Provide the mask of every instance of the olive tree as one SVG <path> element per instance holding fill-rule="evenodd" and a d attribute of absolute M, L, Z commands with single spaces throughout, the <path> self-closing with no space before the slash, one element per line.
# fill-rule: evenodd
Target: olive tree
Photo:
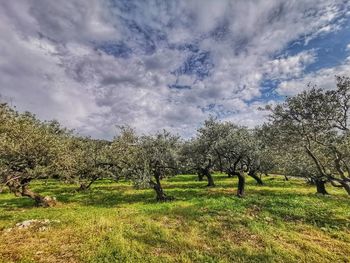
<path fill-rule="evenodd" d="M 226 136 L 229 131 L 231 124 L 229 123 L 221 123 L 214 118 L 212 116 L 204 122 L 203 126 L 198 129 L 196 138 L 191 141 L 187 146 L 186 158 L 188 159 L 190 164 L 192 164 L 192 168 L 196 171 L 200 180 L 204 177 L 206 177 L 208 182 L 207 186 L 210 187 L 216 186 L 215 185 L 212 175 L 212 170 L 216 167 L 220 170 L 222 170 L 222 165 L 221 156 L 218 152 L 218 143 L 221 138 Z"/>
<path fill-rule="evenodd" d="M 117 126 L 120 131 L 118 135 L 114 137 L 114 138 L 107 153 L 108 153 L 108 157 L 113 165 L 119 170 L 121 176 L 123 176 L 128 179 L 132 177 L 132 166 L 137 158 L 139 137 L 136 134 L 135 130 L 128 126 Z"/>
<path fill-rule="evenodd" d="M 320 190 L 322 194 L 326 194 L 324 183 L 329 182 L 334 186 L 344 188 L 349 195 L 350 193 L 350 173 L 349 129 L 350 89 L 350 79 L 346 77 L 337 77 L 337 84 L 336 89 L 326 91 L 313 86 L 309 85 L 307 90 L 293 97 L 289 98 L 284 102 L 274 107 L 268 105 L 267 110 L 271 111 L 270 118 L 270 123 L 277 131 L 278 141 L 286 145 L 299 145 L 300 154 L 306 154 L 310 159 L 318 171 L 318 175 L 315 179 L 315 183 L 318 191 Z"/>
<path fill-rule="evenodd" d="M 55 174 L 57 157 L 60 151 L 60 138 L 65 132 L 59 127 L 57 122 L 41 122 L 35 118 L 35 116 L 29 113 L 20 114 L 5 104 L 0 104 L 0 177 L 1 183 L 8 187 L 11 192 L 18 196 L 24 196 L 33 199 L 38 206 L 50 206 L 55 204 L 55 200 L 49 197 L 45 197 L 33 191 L 29 187 L 30 183 L 35 179 L 46 178 Z"/>
<path fill-rule="evenodd" d="M 255 135 L 259 144 L 259 156 L 260 162 L 259 173 L 267 175 L 271 172 L 277 174 L 284 174 L 285 180 L 289 180 L 287 175 L 283 173 L 282 168 L 283 167 L 282 162 L 286 159 L 285 156 L 286 152 L 284 149 L 284 144 L 276 141 L 278 137 L 275 134 L 275 130 L 272 126 L 267 124 L 263 124 L 263 125 L 254 129 Z"/>
<path fill-rule="evenodd" d="M 210 151 L 208 150 L 207 145 L 202 143 L 202 140 L 197 139 L 193 139 L 186 142 L 182 145 L 181 149 L 180 160 L 180 164 L 183 171 L 189 172 L 193 172 L 197 173 L 199 181 L 202 181 L 205 176 L 207 180 L 207 187 L 211 187 L 215 186 L 213 178 L 210 170 L 214 167 L 214 157 Z"/>
<path fill-rule="evenodd" d="M 112 145 L 117 153 L 121 150 L 125 153 L 125 156 L 119 159 L 122 168 L 122 172 L 127 179 L 131 179 L 137 187 L 150 187 L 154 189 L 156 193 L 156 201 L 168 201 L 173 199 L 173 197 L 167 195 L 162 188 L 161 181 L 163 178 L 176 175 L 178 171 L 178 160 L 179 138 L 170 134 L 169 132 L 165 131 L 152 135 L 136 136 L 132 130 L 125 129 L 121 136 L 116 137 Z"/>
<path fill-rule="evenodd" d="M 252 131 L 249 130 L 245 127 L 241 127 L 230 124 L 226 124 L 229 128 L 225 136 L 220 137 L 216 146 L 216 152 L 220 158 L 223 169 L 230 177 L 237 176 L 238 178 L 238 183 L 237 196 L 241 197 L 244 196 L 245 181 L 245 171 L 256 180 L 259 184 L 263 184 L 261 180 L 257 175 L 260 167 L 259 145 Z"/>
<path fill-rule="evenodd" d="M 88 138 L 72 136 L 66 140 L 66 154 L 64 159 L 62 157 L 61 170 L 65 175 L 65 180 L 76 182 L 80 185 L 78 190 L 87 190 L 97 180 L 105 178 L 116 178 L 118 175 L 118 168 L 112 161 L 110 157 L 110 142 L 103 140 L 96 140 Z"/>
<path fill-rule="evenodd" d="M 328 193 L 325 186 L 326 180 L 320 176 L 319 172 L 316 166 L 312 160 L 308 156 L 304 154 L 300 154 L 300 150 L 295 149 L 295 150 L 292 149 L 286 153 L 285 158 L 279 160 L 282 162 L 280 164 L 282 168 L 283 173 L 287 176 L 298 177 L 306 179 L 308 183 L 316 186 L 317 193 L 325 195 L 325 194 L 329 194 Z M 318 183 L 321 181 L 323 183 Z"/>

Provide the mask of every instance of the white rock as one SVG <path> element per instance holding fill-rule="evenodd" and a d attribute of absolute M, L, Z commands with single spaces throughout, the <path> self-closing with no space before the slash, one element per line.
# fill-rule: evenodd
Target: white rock
<path fill-rule="evenodd" d="M 14 229 L 27 229 L 33 227 L 39 227 L 39 231 L 42 231 L 47 230 L 49 225 L 53 223 L 56 224 L 62 222 L 59 220 L 54 220 L 44 219 L 40 220 L 34 219 L 30 219 L 32 220 L 26 220 L 22 222 L 16 224 L 14 228 L 10 228 L 5 230 L 5 232 L 9 232 L 13 230 Z"/>

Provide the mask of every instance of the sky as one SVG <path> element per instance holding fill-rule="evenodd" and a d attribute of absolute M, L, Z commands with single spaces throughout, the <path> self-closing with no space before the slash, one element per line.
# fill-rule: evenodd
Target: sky
<path fill-rule="evenodd" d="M 117 132 L 116 125 L 130 125 L 140 133 L 151 133 L 164 129 L 188 138 L 194 135 L 197 128 L 211 115 L 223 120 L 250 127 L 262 124 L 267 114 L 257 108 L 283 101 L 288 96 L 292 96 L 305 89 L 308 83 L 313 83 L 324 89 L 335 88 L 335 75 L 350 75 L 350 2 L 346 0 L 191 0 L 168 1 L 94 0 L 64 0 L 60 1 L 36 0 L 0 0 L 0 100 L 7 102 L 21 111 L 30 111 L 43 120 L 55 119 L 80 134 L 110 140 Z"/>

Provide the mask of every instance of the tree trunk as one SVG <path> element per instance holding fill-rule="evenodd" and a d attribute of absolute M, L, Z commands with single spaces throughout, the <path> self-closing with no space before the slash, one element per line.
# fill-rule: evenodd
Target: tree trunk
<path fill-rule="evenodd" d="M 81 183 L 78 189 L 76 190 L 79 191 L 83 191 L 87 190 L 87 185 L 85 183 Z"/>
<path fill-rule="evenodd" d="M 350 182 L 348 182 L 344 180 L 343 181 L 339 180 L 333 180 L 335 179 L 331 180 L 330 181 L 331 185 L 338 188 L 344 188 L 346 192 L 347 192 L 349 196 L 350 194 Z"/>
<path fill-rule="evenodd" d="M 284 174 L 285 181 L 289 181 L 289 178 L 285 175 Z"/>
<path fill-rule="evenodd" d="M 44 197 L 32 191 L 28 188 L 28 185 L 32 179 L 28 178 L 12 180 L 9 177 L 6 184 L 10 191 L 11 192 L 17 196 L 23 196 L 28 197 L 34 200 L 37 206 L 48 207 L 54 206 L 57 203 L 55 199 L 48 196 Z"/>
<path fill-rule="evenodd" d="M 203 181 L 204 174 L 200 171 L 197 172 L 198 177 L 198 181 Z"/>
<path fill-rule="evenodd" d="M 213 178 L 209 170 L 207 170 L 209 169 L 205 170 L 205 174 L 207 178 L 208 183 L 207 186 L 208 187 L 214 187 L 215 185 Z"/>
<path fill-rule="evenodd" d="M 348 194 L 349 196 L 350 194 L 350 183 L 344 182 L 342 183 L 341 183 L 343 187 L 346 191 Z"/>
<path fill-rule="evenodd" d="M 92 184 L 97 180 L 95 179 L 91 180 L 88 184 L 84 183 L 81 183 L 79 188 L 76 190 L 80 191 L 84 191 L 89 189 Z"/>
<path fill-rule="evenodd" d="M 5 179 L 7 180 L 5 181 L 7 181 L 5 185 L 9 188 L 10 192 L 14 194 L 14 195 L 18 197 L 21 196 L 21 192 L 20 190 L 21 186 L 18 180 L 11 180 L 11 178 L 9 177 Z"/>
<path fill-rule="evenodd" d="M 320 179 L 316 179 L 315 182 L 316 187 L 317 191 L 318 194 L 327 195 L 328 195 L 328 192 L 326 191 L 325 184 L 326 182 L 324 180 Z"/>
<path fill-rule="evenodd" d="M 156 200 L 159 201 L 166 201 L 167 199 L 167 197 L 163 190 L 161 186 L 157 184 L 155 184 L 154 183 L 153 188 L 156 192 Z"/>
<path fill-rule="evenodd" d="M 156 193 L 156 199 L 158 202 L 162 202 L 169 201 L 173 200 L 174 198 L 170 196 L 167 196 L 163 190 L 160 183 L 160 177 L 156 175 L 155 174 L 156 183 L 152 181 L 150 182 L 152 186 Z"/>
<path fill-rule="evenodd" d="M 245 177 L 243 172 L 238 172 L 237 175 L 238 179 L 238 183 L 237 196 L 239 197 L 243 197 L 244 195 L 245 181 Z"/>
<path fill-rule="evenodd" d="M 50 197 L 46 196 L 47 197 L 41 196 L 41 195 L 34 192 L 29 189 L 28 189 L 27 185 L 23 186 L 22 187 L 21 195 L 24 196 L 28 197 L 34 200 L 36 205 L 38 206 L 47 207 L 51 207 L 56 205 L 56 200 Z"/>
<path fill-rule="evenodd" d="M 257 176 L 257 172 L 254 170 L 250 170 L 248 173 L 248 175 L 255 179 L 258 185 L 263 185 L 263 181 Z"/>

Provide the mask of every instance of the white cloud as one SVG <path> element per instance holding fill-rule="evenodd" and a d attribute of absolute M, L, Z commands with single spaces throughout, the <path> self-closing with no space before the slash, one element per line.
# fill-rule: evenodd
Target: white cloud
<path fill-rule="evenodd" d="M 297 77 L 301 75 L 303 71 L 306 66 L 312 63 L 316 60 L 315 55 L 312 51 L 305 51 L 293 56 L 278 58 L 270 61 L 264 65 L 264 70 L 269 77 L 269 78 L 276 79 L 276 78 L 281 79 Z"/>
<path fill-rule="evenodd" d="M 350 51 L 350 43 L 346 46 L 346 50 Z"/>
<path fill-rule="evenodd" d="M 346 60 L 344 64 L 331 68 L 327 68 L 316 71 L 305 75 L 300 78 L 281 82 L 277 90 L 277 92 L 281 95 L 291 96 L 295 95 L 300 92 L 307 89 L 308 84 L 316 85 L 320 88 L 327 90 L 335 88 L 335 75 L 342 76 L 349 76 L 350 68 L 350 60 Z"/>
<path fill-rule="evenodd" d="M 255 108 L 267 102 L 250 102 L 261 97 L 261 83 L 264 78 L 283 81 L 277 90 L 282 94 L 293 94 L 303 81 L 314 78 L 323 78 L 321 82 L 325 83 L 326 77 L 337 72 L 346 72 L 348 64 L 323 72 L 303 76 L 304 68 L 317 59 L 313 51 L 304 51 L 292 56 L 283 55 L 276 58 L 291 41 L 301 38 L 306 42 L 315 37 L 340 29 L 341 23 L 337 19 L 346 13 L 350 5 L 342 0 L 330 1 L 325 0 L 295 1 L 272 0 L 268 1 L 204 1 L 200 0 L 163 2 L 155 1 L 140 2 L 120 1 L 113 2 L 93 0 L 54 1 L 30 0 L 26 1 L 3 1 L 0 6 L 0 94 L 12 100 L 20 110 L 30 110 L 43 119 L 55 118 L 84 134 L 89 134 L 96 137 L 111 138 L 115 131 L 114 124 L 131 124 L 141 132 L 152 132 L 156 130 L 166 128 L 187 136 L 210 114 L 204 110 L 214 104 L 214 110 L 225 118 L 250 126 L 261 122 L 264 116 Z M 208 54 L 213 67 L 208 70 L 208 76 L 201 78 L 194 74 L 176 76 L 173 72 L 184 64 L 192 53 L 190 49 L 181 49 L 175 46 L 192 44 Z M 123 57 L 109 55 L 97 49 L 100 43 L 121 43 L 128 47 L 129 53 Z M 190 89 L 170 89 L 169 85 L 175 84 L 192 87 Z M 194 62 L 199 67 L 206 68 L 199 62 Z"/>

